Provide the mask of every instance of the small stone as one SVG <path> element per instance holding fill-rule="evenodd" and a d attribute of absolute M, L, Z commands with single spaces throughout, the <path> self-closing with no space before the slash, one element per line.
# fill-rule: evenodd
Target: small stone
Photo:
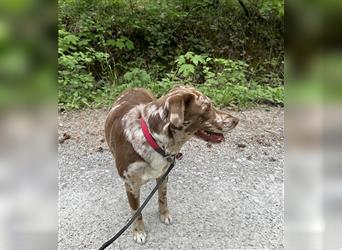
<path fill-rule="evenodd" d="M 61 144 L 65 142 L 67 140 L 71 138 L 71 136 L 67 133 L 63 133 L 63 134 L 62 138 L 59 139 L 59 143 Z"/>
<path fill-rule="evenodd" d="M 274 157 L 270 157 L 269 160 L 273 162 L 277 161 L 276 160 Z"/>
<path fill-rule="evenodd" d="M 103 152 L 103 148 L 100 146 L 94 151 L 102 153 Z"/>

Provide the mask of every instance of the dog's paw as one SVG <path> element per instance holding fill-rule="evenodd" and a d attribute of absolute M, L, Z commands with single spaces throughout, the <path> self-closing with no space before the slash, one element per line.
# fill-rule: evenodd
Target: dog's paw
<path fill-rule="evenodd" d="M 172 223 L 172 217 L 170 213 L 168 212 L 167 212 L 163 214 L 160 214 L 160 218 L 161 222 L 162 222 L 167 225 L 173 224 Z"/>
<path fill-rule="evenodd" d="M 134 231 L 133 233 L 133 237 L 134 241 L 140 244 L 144 244 L 146 241 L 147 236 L 145 231 Z"/>

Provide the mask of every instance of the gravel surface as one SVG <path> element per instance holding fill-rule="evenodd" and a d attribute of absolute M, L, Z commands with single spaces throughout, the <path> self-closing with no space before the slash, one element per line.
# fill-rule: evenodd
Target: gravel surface
<path fill-rule="evenodd" d="M 284 140 L 283 136 L 284 120 L 283 108 L 266 108 L 251 110 L 231 113 L 240 118 L 240 123 L 231 133 L 224 143 L 210 147 L 198 139 L 193 139 L 184 146 L 182 152 L 185 155 L 170 174 L 168 189 L 169 208 L 173 217 L 173 225 L 167 226 L 159 222 L 156 196 L 152 198 L 143 212 L 148 238 L 146 244 L 142 246 L 134 243 L 130 227 L 109 249 L 260 249 L 283 249 L 284 231 L 283 201 L 284 169 Z M 97 249 L 125 225 L 130 216 L 130 212 L 123 183 L 117 174 L 113 159 L 104 140 L 104 122 L 108 110 L 101 109 L 73 112 L 66 112 L 59 114 L 59 217 L 59 249 Z M 142 188 L 141 199 L 146 197 L 155 183 L 151 182 Z"/>

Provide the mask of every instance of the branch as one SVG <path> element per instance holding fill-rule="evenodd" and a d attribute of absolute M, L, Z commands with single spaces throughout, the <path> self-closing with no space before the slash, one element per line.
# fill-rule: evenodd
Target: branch
<path fill-rule="evenodd" d="M 248 10 L 245 5 L 242 1 L 243 0 L 238 0 L 239 3 L 243 9 L 247 17 L 248 16 L 249 18 L 250 15 Z"/>

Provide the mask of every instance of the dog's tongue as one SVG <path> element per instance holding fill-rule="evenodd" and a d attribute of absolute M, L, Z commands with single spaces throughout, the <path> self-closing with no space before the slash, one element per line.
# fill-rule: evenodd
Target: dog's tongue
<path fill-rule="evenodd" d="M 218 142 L 222 142 L 224 140 L 224 136 L 222 134 L 214 133 L 209 133 L 210 140 L 213 141 Z"/>
<path fill-rule="evenodd" d="M 225 140 L 223 134 L 217 133 L 201 130 L 200 130 L 196 132 L 196 135 L 203 139 L 203 140 L 208 141 L 214 143 L 219 143 Z"/>

